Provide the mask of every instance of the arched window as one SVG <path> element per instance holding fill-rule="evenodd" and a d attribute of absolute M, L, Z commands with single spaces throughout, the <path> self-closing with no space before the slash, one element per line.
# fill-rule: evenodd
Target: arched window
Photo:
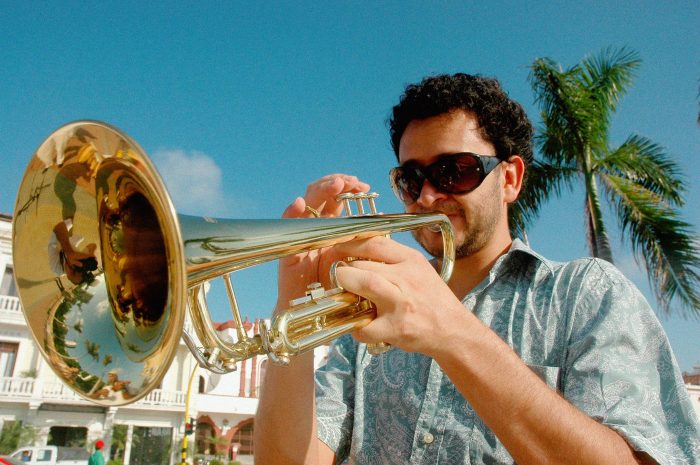
<path fill-rule="evenodd" d="M 198 388 L 198 393 L 203 394 L 205 391 L 205 380 L 203 376 L 201 376 L 199 377 Z"/>
<path fill-rule="evenodd" d="M 215 449 L 212 443 L 212 441 L 215 437 L 214 431 L 211 425 L 207 423 L 198 423 L 196 429 L 195 439 L 196 447 L 196 452 L 199 454 L 215 454 Z"/>
<path fill-rule="evenodd" d="M 254 446 L 253 439 L 254 427 L 254 423 L 255 422 L 251 421 L 247 423 L 242 425 L 234 435 L 231 442 L 240 444 L 238 454 L 249 455 L 253 453 Z"/>

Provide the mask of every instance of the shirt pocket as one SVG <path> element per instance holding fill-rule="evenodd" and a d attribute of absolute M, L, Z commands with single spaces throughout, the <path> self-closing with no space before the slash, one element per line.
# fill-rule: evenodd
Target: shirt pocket
<path fill-rule="evenodd" d="M 550 366 L 531 364 L 526 365 L 543 381 L 549 386 L 553 389 L 560 391 L 560 378 L 561 368 L 556 366 Z"/>

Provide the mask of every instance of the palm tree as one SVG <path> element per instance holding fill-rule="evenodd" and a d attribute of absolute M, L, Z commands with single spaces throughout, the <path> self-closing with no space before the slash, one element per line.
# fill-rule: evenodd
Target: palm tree
<path fill-rule="evenodd" d="M 625 48 L 616 50 L 610 48 L 566 70 L 549 58 L 537 58 L 531 66 L 530 81 L 541 110 L 542 123 L 535 140 L 542 158 L 532 164 L 524 192 L 510 215 L 514 234 L 523 234 L 527 225 L 537 217 L 540 207 L 552 195 L 559 196 L 564 189 L 571 190 L 575 183 L 582 182 L 585 188 L 585 211 L 588 247 L 592 255 L 613 262 L 611 247 L 603 215 L 602 203 L 606 198 L 618 220 L 623 238 L 628 234 L 635 259 L 644 263 L 652 289 L 663 312 L 669 314 L 673 298 L 680 302 L 683 316 L 700 316 L 700 249 L 691 225 L 681 219 L 678 209 L 684 204 L 683 193 L 685 189 L 678 166 L 661 146 L 642 136 L 632 134 L 619 147 L 611 147 L 608 140 L 611 116 L 621 98 L 630 86 L 641 61 L 635 52 Z"/>
<path fill-rule="evenodd" d="M 9 454 L 19 447 L 35 444 L 37 433 L 34 427 L 30 425 L 25 425 L 20 421 L 6 421 L 0 433 L 0 454 Z"/>

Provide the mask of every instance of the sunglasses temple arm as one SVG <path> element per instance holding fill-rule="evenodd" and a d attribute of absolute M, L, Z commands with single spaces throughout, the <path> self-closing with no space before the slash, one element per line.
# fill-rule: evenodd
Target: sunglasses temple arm
<path fill-rule="evenodd" d="M 484 173 L 485 175 L 490 173 L 497 166 L 503 161 L 501 158 L 489 156 L 490 157 L 485 157 L 481 158 L 481 160 L 483 164 L 484 169 Z"/>

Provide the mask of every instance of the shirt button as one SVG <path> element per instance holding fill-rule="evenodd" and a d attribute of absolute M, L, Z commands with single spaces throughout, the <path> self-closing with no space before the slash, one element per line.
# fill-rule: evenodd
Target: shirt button
<path fill-rule="evenodd" d="M 434 437 L 431 433 L 427 432 L 426 431 L 423 435 L 422 439 L 425 444 L 429 444 L 433 443 L 434 439 Z"/>

